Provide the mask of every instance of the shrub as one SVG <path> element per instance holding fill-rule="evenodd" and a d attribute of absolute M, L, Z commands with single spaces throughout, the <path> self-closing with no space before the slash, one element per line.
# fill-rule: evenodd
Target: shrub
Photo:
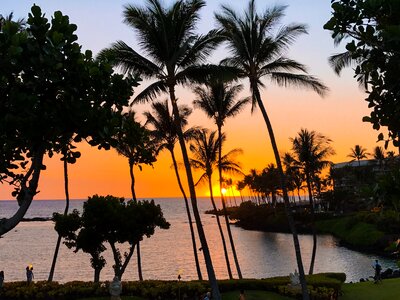
<path fill-rule="evenodd" d="M 52 282 L 41 281 L 28 285 L 24 282 L 5 283 L 4 288 L 0 295 L 1 300 L 18 300 L 22 299 L 39 300 L 74 300 L 82 298 L 97 297 L 109 297 L 108 286 L 109 282 L 99 283 L 74 281 L 63 284 Z M 123 282 L 123 289 L 122 294 L 126 296 L 137 296 L 152 300 L 172 300 L 177 298 L 178 293 L 185 295 L 186 299 L 197 299 L 209 289 L 209 285 L 207 281 L 172 281 L 148 280 L 141 282 L 134 281 L 130 282 Z M 282 287 L 287 287 L 290 281 L 288 276 L 262 279 L 224 280 L 219 281 L 220 292 L 226 292 L 243 289 L 248 290 L 261 290 L 268 291 L 290 293 Z M 332 290 L 338 295 L 342 283 L 345 279 L 345 274 L 341 273 L 324 273 L 307 276 L 307 281 L 310 287 L 310 293 L 315 296 L 311 299 L 330 299 L 328 298 L 320 298 L 324 295 L 330 294 Z"/>

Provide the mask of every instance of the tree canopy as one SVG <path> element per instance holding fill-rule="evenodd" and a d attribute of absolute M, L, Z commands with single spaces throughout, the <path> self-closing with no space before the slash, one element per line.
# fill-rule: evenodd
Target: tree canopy
<path fill-rule="evenodd" d="M 332 17 L 323 27 L 331 32 L 336 44 L 346 39 L 346 52 L 339 55 L 333 60 L 335 69 L 338 73 L 345 67 L 355 62 L 354 74 L 356 78 L 364 84 L 368 96 L 366 100 L 371 111 L 370 115 L 364 117 L 363 121 L 372 123 L 374 129 L 378 130 L 382 127 L 387 127 L 389 132 L 386 143 L 386 147 L 391 139 L 395 146 L 400 146 L 400 82 L 398 78 L 398 72 L 400 65 L 400 2 L 396 0 L 363 0 L 359 1 L 337 0 L 332 0 Z M 386 138 L 381 132 L 378 136 L 379 141 Z"/>
<path fill-rule="evenodd" d="M 91 255 L 92 266 L 96 271 L 96 267 L 102 268 L 105 263 L 105 259 L 100 255 L 106 248 L 104 244 L 108 243 L 113 253 L 115 275 L 121 278 L 132 255 L 136 244 L 145 236 L 149 237 L 153 235 L 156 227 L 168 229 L 170 225 L 165 219 L 160 206 L 155 204 L 153 200 L 149 201 L 145 200 L 141 201 L 126 201 L 122 198 L 111 196 L 103 196 L 93 195 L 84 203 L 82 216 L 76 210 L 72 213 L 66 216 L 59 214 L 54 214 L 54 219 L 56 223 L 55 228 L 58 233 L 66 239 L 65 244 L 70 248 L 75 248 L 75 251 L 81 250 Z M 128 251 L 122 255 L 116 244 L 129 243 Z M 101 263 L 97 265 L 93 262 Z"/>
<path fill-rule="evenodd" d="M 132 87 L 138 84 L 135 78 L 114 74 L 111 65 L 105 62 L 93 59 L 91 51 L 82 52 L 81 46 L 77 42 L 76 25 L 70 23 L 68 17 L 57 11 L 49 22 L 38 6 L 33 5 L 25 24 L 6 20 L 1 23 L 0 32 L 0 184 L 8 183 L 16 186 L 12 196 L 17 197 L 20 207 L 17 213 L 9 219 L 3 219 L 0 223 L 0 235 L 7 232 L 17 225 L 24 215 L 36 193 L 41 171 L 45 169 L 43 158 L 45 154 L 52 156 L 54 152 L 60 152 L 69 163 L 74 163 L 81 154 L 74 149 L 74 144 L 86 140 L 93 146 L 108 149 L 113 141 L 111 137 L 121 124 L 121 112 L 132 94 Z"/>

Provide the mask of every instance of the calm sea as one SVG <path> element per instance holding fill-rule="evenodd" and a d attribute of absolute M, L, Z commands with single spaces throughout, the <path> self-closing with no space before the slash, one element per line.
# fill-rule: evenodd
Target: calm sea
<path fill-rule="evenodd" d="M 183 200 L 168 198 L 154 200 L 162 207 L 165 217 L 171 224 L 170 230 L 157 230 L 151 238 L 145 238 L 141 246 L 143 275 L 145 279 L 176 279 L 180 271 L 183 280 L 196 279 L 196 275 L 189 228 Z M 17 227 L 0 239 L 0 270 L 4 270 L 6 281 L 14 281 L 25 280 L 25 267 L 29 264 L 33 264 L 35 280 L 47 280 L 57 237 L 52 221 L 45 222 L 22 222 Z M 287 275 L 295 270 L 296 265 L 291 234 L 286 234 L 249 231 L 233 226 L 232 231 L 242 272 L 245 278 L 262 278 L 274 276 Z M 338 246 L 336 239 L 329 235 L 319 236 L 315 272 L 346 272 L 348 281 L 357 281 L 362 277 L 373 275 L 372 263 L 377 257 L 384 267 L 395 267 L 395 261 L 357 252 Z M 55 280 L 62 282 L 76 280 L 93 281 L 93 271 L 90 265 L 90 256 L 81 252 L 75 253 L 62 244 L 55 274 Z M 205 210 L 210 209 L 211 205 L 209 199 L 199 199 L 199 207 L 217 278 L 227 278 L 226 266 L 215 217 L 204 214 Z M 54 212 L 63 212 L 65 203 L 61 201 L 52 201 L 34 200 L 26 216 L 27 218 L 40 217 L 51 217 Z M 301 234 L 300 239 L 305 270 L 308 270 L 312 247 L 312 236 Z M 16 201 L 0 201 L 0 218 L 12 215 L 17 208 Z M 107 264 L 101 274 L 101 280 L 111 280 L 113 276 L 111 251 L 105 253 Z M 136 258 L 134 256 L 123 277 L 124 280 L 137 280 Z M 83 201 L 75 200 L 71 201 L 70 210 L 76 208 L 81 210 Z M 202 252 L 198 252 L 204 277 L 207 277 Z M 234 270 L 234 265 L 232 260 L 232 270 Z"/>

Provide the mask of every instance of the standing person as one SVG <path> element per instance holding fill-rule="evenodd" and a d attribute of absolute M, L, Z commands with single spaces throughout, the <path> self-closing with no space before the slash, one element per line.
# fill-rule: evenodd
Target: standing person
<path fill-rule="evenodd" d="M 121 300 L 120 295 L 122 291 L 122 286 L 121 282 L 117 276 L 116 276 L 112 279 L 114 280 L 110 283 L 109 290 L 111 296 L 111 300 Z"/>
<path fill-rule="evenodd" d="M 375 262 L 373 266 L 374 270 L 375 270 L 374 283 L 382 282 L 381 281 L 381 272 L 382 268 L 381 265 L 380 265 L 378 260 L 375 260 Z"/>
<path fill-rule="evenodd" d="M 239 300 L 246 300 L 244 291 L 242 288 L 240 291 Z"/>
<path fill-rule="evenodd" d="M 26 269 L 27 282 L 29 285 L 32 281 L 34 277 L 33 270 L 33 266 L 27 266 Z"/>
<path fill-rule="evenodd" d="M 203 300 L 210 300 L 211 298 L 211 293 L 209 292 L 207 292 Z"/>
<path fill-rule="evenodd" d="M 4 271 L 0 271 L 0 292 L 2 290 L 4 281 Z"/>

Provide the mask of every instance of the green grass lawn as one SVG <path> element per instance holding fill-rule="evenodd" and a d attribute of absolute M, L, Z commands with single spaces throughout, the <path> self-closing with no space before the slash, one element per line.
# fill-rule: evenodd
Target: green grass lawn
<path fill-rule="evenodd" d="M 372 282 L 365 282 L 350 284 L 344 284 L 342 288 L 343 294 L 340 298 L 340 300 L 391 300 L 400 299 L 400 278 L 394 279 L 388 279 L 384 280 L 379 284 L 375 284 L 371 281 Z"/>
<path fill-rule="evenodd" d="M 263 291 L 247 291 L 245 292 L 246 298 L 246 300 L 261 300 L 265 299 L 270 300 L 291 300 L 291 298 L 281 296 L 275 293 Z M 225 300 L 237 300 L 239 296 L 239 289 L 238 291 L 234 291 L 222 294 L 222 299 Z M 96 298 L 89 298 L 79 299 L 82 300 L 108 300 L 111 298 L 107 297 L 98 297 Z M 121 297 L 121 300 L 144 300 L 143 298 L 135 297 Z"/>
<path fill-rule="evenodd" d="M 278 294 L 272 292 L 260 291 L 245 291 L 246 300 L 290 300 L 293 298 L 284 297 Z M 239 297 L 239 291 L 232 291 L 234 292 L 223 293 L 222 295 L 222 299 L 225 300 L 237 300 Z"/>
<path fill-rule="evenodd" d="M 110 300 L 110 297 L 94 297 L 90 298 L 82 298 L 78 300 Z M 134 296 L 129 296 L 131 297 L 125 296 L 127 297 L 121 297 L 121 300 L 144 300 L 144 298 L 142 298 Z"/>

